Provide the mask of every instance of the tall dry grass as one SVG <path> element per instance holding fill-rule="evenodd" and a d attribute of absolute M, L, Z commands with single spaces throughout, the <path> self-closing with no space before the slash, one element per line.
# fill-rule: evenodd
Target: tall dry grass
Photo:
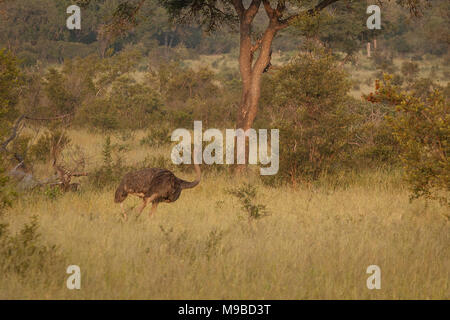
<path fill-rule="evenodd" d="M 241 179 L 225 174 L 207 174 L 197 188 L 184 191 L 176 203 L 160 205 L 156 214 L 150 220 L 145 212 L 139 219 L 132 213 L 127 223 L 121 220 L 119 208 L 113 202 L 113 186 L 100 191 L 85 186 L 79 193 L 69 193 L 53 198 L 42 192 L 22 196 L 1 219 L 9 223 L 12 231 L 17 231 L 34 215 L 38 215 L 42 242 L 56 244 L 67 265 L 61 265 L 58 271 L 45 275 L 30 267 L 26 279 L 10 274 L 0 275 L 0 299 L 48 299 L 294 299 L 449 299 L 450 241 L 449 223 L 442 217 L 446 210 L 437 204 L 420 201 L 409 203 L 408 192 L 395 172 L 378 172 L 344 177 L 345 184 L 325 178 L 316 185 L 303 185 L 295 190 L 289 187 L 275 188 L 263 185 L 257 177 Z M 272 215 L 248 224 L 238 200 L 225 191 L 247 181 L 258 187 L 257 203 L 265 204 Z M 92 156 L 101 153 L 101 137 L 86 133 L 71 133 L 74 143 L 82 142 Z M 70 263 L 81 267 L 81 290 L 68 290 L 65 283 L 66 268 Z M 374 264 L 381 267 L 381 290 L 368 290 L 366 268 Z M 130 163 L 151 152 L 135 143 L 125 158 Z M 130 209 L 140 204 L 137 198 L 128 198 L 125 205 Z M 177 173 L 184 178 L 190 178 L 191 173 Z"/>

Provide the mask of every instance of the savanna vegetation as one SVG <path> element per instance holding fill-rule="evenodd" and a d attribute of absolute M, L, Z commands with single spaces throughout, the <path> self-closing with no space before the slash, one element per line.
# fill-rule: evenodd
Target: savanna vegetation
<path fill-rule="evenodd" d="M 196 7 L 189 1 L 96 1 L 78 0 L 82 10 L 82 30 L 67 30 L 65 21 L 70 0 L 0 0 L 0 298 L 160 299 L 449 299 L 450 258 L 449 219 L 450 193 L 449 30 L 448 1 L 383 1 L 381 30 L 367 30 L 366 1 L 199 1 Z M 194 175 L 190 166 L 172 164 L 170 133 L 178 127 L 192 129 L 194 120 L 201 120 L 204 128 L 276 128 L 280 130 L 279 172 L 272 176 L 260 176 L 257 166 L 202 165 L 203 177 L 198 187 L 184 192 L 176 203 L 162 204 L 153 218 L 132 214 L 140 200 L 127 198 L 128 221 L 122 220 L 120 210 L 113 202 L 115 189 L 125 172 L 146 167 L 166 168 L 186 179 Z M 81 290 L 66 289 L 67 265 L 80 265 L 82 276 Z M 382 270 L 382 290 L 368 290 L 366 268 L 374 263 Z M 372 43 L 371 57 L 367 57 L 366 42 Z"/>

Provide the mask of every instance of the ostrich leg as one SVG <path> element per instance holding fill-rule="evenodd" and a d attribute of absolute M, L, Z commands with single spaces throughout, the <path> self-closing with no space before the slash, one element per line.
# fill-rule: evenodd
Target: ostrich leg
<path fill-rule="evenodd" d="M 143 204 L 141 206 L 138 211 L 138 218 L 144 209 L 148 204 L 149 203 L 153 201 L 158 195 L 159 194 L 154 194 L 148 198 L 144 198 L 143 200 Z"/>
<path fill-rule="evenodd" d="M 158 204 L 158 202 L 154 202 L 153 204 L 152 202 L 152 207 L 150 212 L 149 214 L 149 218 L 152 217 L 152 216 L 156 211 Z"/>
<path fill-rule="evenodd" d="M 122 201 L 120 204 L 120 207 L 122 211 L 124 220 L 126 221 L 127 219 L 127 215 L 124 207 L 124 203 Z"/>

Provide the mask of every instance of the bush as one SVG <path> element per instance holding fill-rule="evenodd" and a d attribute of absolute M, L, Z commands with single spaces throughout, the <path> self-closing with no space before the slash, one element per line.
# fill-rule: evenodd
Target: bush
<path fill-rule="evenodd" d="M 3 158 L 1 154 L 0 155 L 0 217 L 3 213 L 5 208 L 10 207 L 12 206 L 13 200 L 16 196 L 16 194 L 14 190 L 10 187 L 8 183 L 9 181 L 9 177 L 5 175 L 5 170 L 3 164 Z"/>
<path fill-rule="evenodd" d="M 0 135 L 1 141 L 3 141 L 3 137 L 10 132 L 10 128 L 17 116 L 16 106 L 19 98 L 21 84 L 21 74 L 18 69 L 16 57 L 11 53 L 1 48 L 0 53 L 0 96 Z"/>
<path fill-rule="evenodd" d="M 113 160 L 113 150 L 114 146 L 111 144 L 111 140 L 109 136 L 107 136 L 103 145 L 102 155 L 103 157 L 103 164 L 98 168 L 88 175 L 89 181 L 94 188 L 101 189 L 103 188 L 119 182 L 124 174 L 129 168 L 123 165 L 122 158 L 118 154 Z"/>
<path fill-rule="evenodd" d="M 419 71 L 419 65 L 415 62 L 403 62 L 401 66 L 401 71 L 404 77 L 409 81 L 411 81 L 418 75 Z"/>
<path fill-rule="evenodd" d="M 339 160 L 341 163 L 340 167 L 348 169 L 361 169 L 375 167 L 396 165 L 399 149 L 398 143 L 393 135 L 392 130 L 385 119 L 387 115 L 391 115 L 394 111 L 392 107 L 381 103 L 373 104 L 366 101 L 362 101 L 355 99 L 348 99 L 347 105 L 354 118 L 348 130 L 348 141 L 349 147 Z"/>
<path fill-rule="evenodd" d="M 407 181 L 412 192 L 411 199 L 422 197 L 438 200 L 446 205 L 450 205 L 450 162 L 448 158 L 450 151 L 450 126 L 449 97 L 444 95 L 440 90 L 434 90 L 429 96 L 425 97 L 410 92 L 406 93 L 391 83 L 391 76 L 386 75 L 382 82 L 377 83 L 376 91 L 369 96 L 369 101 L 377 103 L 381 102 L 388 103 L 395 106 L 396 110 L 395 114 L 388 117 L 393 133 L 401 148 L 400 158 L 404 167 Z"/>
<path fill-rule="evenodd" d="M 46 161 L 50 159 L 52 149 L 58 146 L 59 150 L 62 150 L 70 144 L 71 142 L 70 138 L 68 137 L 66 133 L 60 130 L 56 130 L 52 131 L 47 131 L 44 135 L 39 138 L 37 142 L 29 147 L 29 155 L 30 161 Z"/>
<path fill-rule="evenodd" d="M 78 124 L 83 126 L 87 125 L 93 127 L 106 131 L 117 129 L 138 129 L 143 128 L 156 121 L 161 119 L 162 100 L 160 96 L 156 91 L 145 85 L 137 82 L 129 77 L 123 76 L 112 82 L 111 87 L 111 94 L 108 96 L 97 98 L 92 101 L 87 101 L 82 107 L 76 119 Z"/>
<path fill-rule="evenodd" d="M 393 62 L 393 55 L 385 51 L 375 51 L 373 55 L 373 61 L 377 69 L 385 71 L 385 72 L 389 72 L 393 73 L 397 70 Z"/>
<path fill-rule="evenodd" d="M 230 93 L 227 88 L 225 89 L 218 84 L 217 77 L 214 72 L 207 68 L 201 68 L 197 70 L 182 67 L 180 63 L 171 63 L 160 67 L 158 74 L 161 93 L 165 100 L 165 104 L 169 110 L 167 115 L 172 119 L 171 124 L 178 126 L 183 126 L 192 125 L 193 120 L 201 120 L 205 126 L 213 126 L 217 127 L 223 124 L 229 123 L 229 119 L 234 119 L 234 109 L 231 107 L 235 101 L 234 91 Z M 227 86 L 230 81 L 226 81 Z"/>
<path fill-rule="evenodd" d="M 246 183 L 239 187 L 228 189 L 226 192 L 238 198 L 241 204 L 242 210 L 247 214 L 247 218 L 249 222 L 253 220 L 259 219 L 269 215 L 269 214 L 266 208 L 266 205 L 260 204 L 254 202 L 257 195 L 257 191 L 256 187 L 248 183 Z"/>
<path fill-rule="evenodd" d="M 153 129 L 145 136 L 145 137 L 141 139 L 140 144 L 143 145 L 147 145 L 153 147 L 157 147 L 162 146 L 168 144 L 170 144 L 171 140 L 170 139 L 170 132 L 168 128 L 166 127 L 158 127 Z"/>
<path fill-rule="evenodd" d="M 289 63 L 264 79 L 263 85 L 262 108 L 269 108 L 269 116 L 272 120 L 270 125 L 280 129 L 280 155 L 280 169 L 277 177 L 284 180 L 290 180 L 294 185 L 297 178 L 316 179 L 322 171 L 328 171 L 339 162 L 338 160 L 349 146 L 347 142 L 350 128 L 354 120 L 347 106 L 348 99 L 347 94 L 351 85 L 345 72 L 333 56 L 323 48 L 317 48 L 312 51 L 300 54 Z"/>
<path fill-rule="evenodd" d="M 21 77 L 17 64 L 17 60 L 12 53 L 2 49 L 0 52 L 0 130 L 0 142 L 3 143 L 10 132 L 13 123 L 17 115 L 17 111 L 16 106 L 19 98 L 20 88 L 22 84 L 20 79 Z M 0 149 L 0 216 L 5 208 L 11 205 L 15 194 L 8 184 L 9 178 L 5 175 L 6 167 L 5 151 Z"/>
<path fill-rule="evenodd" d="M 57 281 L 65 275 L 65 260 L 55 245 L 49 245 L 42 242 L 38 231 L 39 225 L 37 217 L 34 215 L 29 223 L 25 224 L 18 233 L 11 235 L 6 224 L 0 224 L 0 277 L 7 277 L 14 273 L 22 279 L 29 277 L 35 279 L 40 279 L 52 281 Z M 55 276 L 55 273 L 62 276 Z"/>

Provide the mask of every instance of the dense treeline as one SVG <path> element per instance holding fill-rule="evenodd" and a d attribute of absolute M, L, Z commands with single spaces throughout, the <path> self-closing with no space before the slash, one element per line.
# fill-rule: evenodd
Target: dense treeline
<path fill-rule="evenodd" d="M 82 8 L 82 30 L 67 30 L 66 25 L 66 8 L 73 3 L 68 0 L 2 0 L 0 14 L 0 43 L 18 55 L 22 64 L 31 65 L 37 61 L 60 62 L 67 58 L 84 57 L 93 53 L 103 56 L 117 52 L 131 44 L 140 44 L 145 54 L 160 48 L 164 55 L 169 55 L 170 49 L 178 47 L 188 48 L 189 55 L 227 53 L 237 48 L 238 36 L 225 28 L 206 35 L 199 25 L 183 25 L 172 23 L 165 9 L 158 0 L 145 1 L 137 18 L 136 26 L 125 35 L 118 37 L 110 37 L 104 32 L 105 24 L 112 19 L 115 10 L 122 0 L 102 0 L 86 2 L 81 0 L 77 2 Z M 376 37 L 392 50 L 400 54 L 414 54 L 418 56 L 428 53 L 438 55 L 446 54 L 449 42 L 448 33 L 435 31 L 439 29 L 446 30 L 449 26 L 447 14 L 450 8 L 447 0 L 433 1 L 431 8 L 425 8 L 422 19 L 411 17 L 408 13 L 394 5 L 384 5 L 382 11 L 382 31 L 368 31 L 365 24 L 368 16 L 365 12 L 366 2 L 352 4 L 354 9 L 349 11 L 346 2 L 338 2 L 330 11 L 317 18 L 303 21 L 297 28 L 284 31 L 274 43 L 274 50 L 292 50 L 298 48 L 303 36 L 318 37 L 330 46 L 340 51 L 351 53 L 361 49 L 366 42 Z M 261 33 L 267 21 L 262 13 L 256 17 L 254 34 Z"/>

